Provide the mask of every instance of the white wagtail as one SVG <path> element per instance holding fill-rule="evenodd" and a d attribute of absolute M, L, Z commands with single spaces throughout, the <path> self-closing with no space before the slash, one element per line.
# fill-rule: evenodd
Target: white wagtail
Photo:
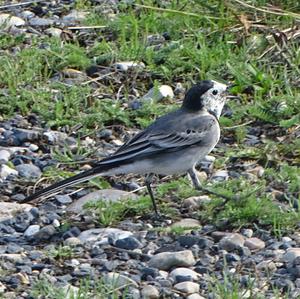
<path fill-rule="evenodd" d="M 181 107 L 177 110 L 167 114 L 159 118 L 147 128 L 136 135 L 122 146 L 112 155 L 98 162 L 89 170 L 83 172 L 47 187 L 25 198 L 23 202 L 28 202 L 39 197 L 47 197 L 65 188 L 91 179 L 98 176 L 106 176 L 131 173 L 145 175 L 146 177 L 145 182 L 154 207 L 155 212 L 157 215 L 157 209 L 152 190 L 151 185 L 153 175 L 168 175 L 188 173 L 195 188 L 202 189 L 200 182 L 195 171 L 195 165 L 209 153 L 215 146 L 218 142 L 220 137 L 220 128 L 218 120 L 226 100 L 227 85 L 210 80 L 204 80 L 190 88 L 186 94 Z"/>

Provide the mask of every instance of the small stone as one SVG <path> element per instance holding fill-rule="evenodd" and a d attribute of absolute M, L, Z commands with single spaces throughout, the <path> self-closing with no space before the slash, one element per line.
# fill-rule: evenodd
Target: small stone
<path fill-rule="evenodd" d="M 241 247 L 244 245 L 245 240 L 243 236 L 237 233 L 232 233 L 222 238 L 219 243 L 220 248 L 228 251 L 232 251 Z"/>
<path fill-rule="evenodd" d="M 275 264 L 272 260 L 267 260 L 263 261 L 257 264 L 256 267 L 259 270 L 263 270 L 269 272 L 267 273 L 272 272 L 273 272 L 277 270 L 277 268 Z"/>
<path fill-rule="evenodd" d="M 154 286 L 150 285 L 145 285 L 147 286 L 144 286 L 141 292 L 142 298 L 145 299 L 154 299 L 159 298 L 159 293 L 158 289 Z"/>
<path fill-rule="evenodd" d="M 283 257 L 283 261 L 287 263 L 293 263 L 296 258 L 300 256 L 300 248 L 288 248 L 286 252 Z"/>
<path fill-rule="evenodd" d="M 186 297 L 186 299 L 206 299 L 200 295 L 196 293 L 195 293 L 193 294 L 192 294 Z"/>
<path fill-rule="evenodd" d="M 25 257 L 25 255 L 23 254 L 18 254 L 10 253 L 12 254 L 6 253 L 2 254 L 0 254 L 0 260 L 6 261 L 10 262 L 14 264 L 17 263 L 21 264 L 23 261 Z"/>
<path fill-rule="evenodd" d="M 67 204 L 72 203 L 72 200 L 70 196 L 68 195 L 56 195 L 55 198 L 59 203 L 64 205 Z"/>
<path fill-rule="evenodd" d="M 30 19 L 29 22 L 30 25 L 35 27 L 35 26 L 37 27 L 42 26 L 40 27 L 45 26 L 50 26 L 54 24 L 54 20 L 47 18 L 34 17 Z"/>
<path fill-rule="evenodd" d="M 155 87 L 149 90 L 147 94 L 146 94 L 140 99 L 143 100 L 150 100 L 159 101 L 165 98 L 170 98 L 170 99 L 174 98 L 174 93 L 171 87 L 167 85 L 161 85 L 160 87 L 156 88 Z"/>
<path fill-rule="evenodd" d="M 0 165 L 0 175 L 1 179 L 5 180 L 8 176 L 13 175 L 11 176 L 16 176 L 18 175 L 18 171 L 14 169 L 13 169 L 8 166 L 4 164 L 5 165 Z"/>
<path fill-rule="evenodd" d="M 40 229 L 40 225 L 31 225 L 25 230 L 24 235 L 26 237 L 31 237 L 37 233 Z"/>
<path fill-rule="evenodd" d="M 59 36 L 60 38 L 63 31 L 61 29 L 57 28 L 49 28 L 45 30 L 45 33 L 51 36 L 59 38 Z"/>
<path fill-rule="evenodd" d="M 165 252 L 159 253 L 151 257 L 150 261 L 149 262 L 149 266 L 152 267 L 157 268 L 161 270 L 167 270 L 171 268 L 172 267 L 178 267 L 182 266 L 183 267 L 187 267 L 191 266 L 195 264 L 195 260 L 193 254 L 191 250 L 183 250 L 185 251 L 169 252 Z"/>
<path fill-rule="evenodd" d="M 52 225 L 56 228 L 60 227 L 60 222 L 56 219 L 54 219 L 52 223 Z"/>
<path fill-rule="evenodd" d="M 42 241 L 46 241 L 50 239 L 56 232 L 56 230 L 54 226 L 52 225 L 47 225 L 41 229 L 33 236 L 35 241 L 38 243 Z"/>
<path fill-rule="evenodd" d="M 201 225 L 199 221 L 195 219 L 189 218 L 185 218 L 171 225 L 172 228 L 180 228 L 195 229 L 199 229 L 200 226 L 201 228 Z"/>
<path fill-rule="evenodd" d="M 113 65 L 119 70 L 125 72 L 129 70 L 129 69 L 140 70 L 145 68 L 145 67 L 144 63 L 140 62 L 127 61 L 125 62 L 119 62 Z"/>
<path fill-rule="evenodd" d="M 29 150 L 33 151 L 31 152 L 35 152 L 40 148 L 35 144 L 30 144 L 29 146 Z"/>
<path fill-rule="evenodd" d="M 20 272 L 16 274 L 16 276 L 21 283 L 26 285 L 30 284 L 29 278 L 27 274 L 26 273 L 22 273 Z"/>
<path fill-rule="evenodd" d="M 124 288 L 129 286 L 133 286 L 138 288 L 138 284 L 133 280 L 125 275 L 114 272 L 108 272 L 110 273 L 106 273 L 103 277 L 104 282 L 107 284 L 114 286 L 114 288 Z"/>
<path fill-rule="evenodd" d="M 40 168 L 32 164 L 19 164 L 21 165 L 17 165 L 16 168 L 19 173 L 20 176 L 25 178 L 28 179 L 36 179 L 40 177 L 42 173 L 41 172 Z"/>
<path fill-rule="evenodd" d="M 29 19 L 35 16 L 36 15 L 32 12 L 28 10 L 25 10 L 20 13 L 20 17 L 21 17 L 25 19 Z"/>
<path fill-rule="evenodd" d="M 138 248 L 142 248 L 143 246 L 141 242 L 132 236 L 130 236 L 128 237 L 116 240 L 116 242 L 114 244 L 116 247 L 129 250 L 133 250 Z"/>
<path fill-rule="evenodd" d="M 7 28 L 14 27 L 14 26 L 17 27 L 25 25 L 25 21 L 22 19 L 21 18 L 9 15 L 10 14 L 2 13 L 4 14 L 0 14 L 0 25 L 1 27 L 4 26 Z"/>
<path fill-rule="evenodd" d="M 8 162 L 11 156 L 11 153 L 9 151 L 5 150 L 0 150 L 0 164 L 4 164 Z"/>
<path fill-rule="evenodd" d="M 183 207 L 193 210 L 199 209 L 200 208 L 206 205 L 211 202 L 211 198 L 209 196 L 205 195 L 201 196 L 195 196 L 187 198 L 183 200 Z"/>
<path fill-rule="evenodd" d="M 251 238 L 253 235 L 253 230 L 251 229 L 242 229 L 241 231 L 242 235 L 246 237 L 247 238 Z"/>
<path fill-rule="evenodd" d="M 294 241 L 289 237 L 285 236 L 286 237 L 282 237 L 282 242 L 287 243 Z"/>
<path fill-rule="evenodd" d="M 67 15 L 65 15 L 62 19 L 62 21 L 68 23 L 79 23 L 84 20 L 85 20 L 89 12 L 81 11 L 74 10 Z"/>
<path fill-rule="evenodd" d="M 182 277 L 188 278 L 185 280 L 195 280 L 195 281 L 200 278 L 200 275 L 196 272 L 193 270 L 188 268 L 180 267 L 181 268 L 177 268 L 171 271 L 170 276 L 171 277 L 176 281 L 178 281 L 177 277 L 184 278 Z"/>
<path fill-rule="evenodd" d="M 265 242 L 255 237 L 251 238 L 249 238 L 245 240 L 244 246 L 248 247 L 249 249 L 253 251 L 260 250 L 264 248 L 265 248 Z"/>
<path fill-rule="evenodd" d="M 220 170 L 216 172 L 215 172 L 212 177 L 211 180 L 216 181 L 224 181 L 228 180 L 229 176 L 228 171 L 226 170 Z"/>
<path fill-rule="evenodd" d="M 175 285 L 174 284 L 174 288 L 179 291 L 185 293 L 190 294 L 199 292 L 200 287 L 198 286 L 200 285 L 194 282 L 186 281 L 184 282 L 179 283 Z"/>
<path fill-rule="evenodd" d="M 96 242 L 100 244 L 105 245 L 109 244 L 109 238 L 113 240 L 116 240 L 120 238 L 125 238 L 132 235 L 132 233 L 131 232 L 118 229 L 114 228 L 99 228 L 97 229 L 92 229 L 85 231 L 81 232 L 79 236 L 78 237 L 83 244 L 90 243 L 94 243 Z"/>
<path fill-rule="evenodd" d="M 64 241 L 64 245 L 72 247 L 72 246 L 76 246 L 81 244 L 81 243 L 80 239 L 79 239 L 75 237 L 71 237 L 69 238 Z"/>
<path fill-rule="evenodd" d="M 6 289 L 6 287 L 1 281 L 0 283 L 0 294 L 4 294 Z"/>

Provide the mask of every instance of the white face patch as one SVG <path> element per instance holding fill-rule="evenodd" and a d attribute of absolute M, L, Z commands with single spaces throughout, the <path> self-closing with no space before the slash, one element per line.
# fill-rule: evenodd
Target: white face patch
<path fill-rule="evenodd" d="M 215 85 L 204 94 L 202 96 L 204 107 L 208 110 L 212 111 L 216 116 L 218 118 L 220 117 L 222 110 L 226 100 L 226 96 L 225 94 L 227 87 L 227 85 L 212 80 L 213 84 Z"/>

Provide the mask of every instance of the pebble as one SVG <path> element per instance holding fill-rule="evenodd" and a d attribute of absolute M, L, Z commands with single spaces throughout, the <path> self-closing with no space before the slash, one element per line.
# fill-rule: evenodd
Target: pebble
<path fill-rule="evenodd" d="M 0 254 L 0 260 L 7 261 L 13 263 L 17 263 L 21 264 L 23 261 L 25 257 L 25 255 L 24 254 L 4 253 L 5 254 Z"/>
<path fill-rule="evenodd" d="M 106 273 L 103 277 L 103 281 L 107 284 L 118 288 L 124 288 L 129 286 L 133 286 L 138 288 L 138 284 L 132 279 L 122 274 L 121 274 L 114 272 L 108 272 L 110 273 Z"/>
<path fill-rule="evenodd" d="M 141 293 L 143 299 L 155 299 L 159 298 L 159 291 L 155 286 L 149 285 L 147 285 L 142 288 Z"/>
<path fill-rule="evenodd" d="M 72 203 L 72 200 L 70 196 L 68 195 L 56 195 L 55 198 L 59 203 L 64 205 L 67 204 Z"/>
<path fill-rule="evenodd" d="M 72 246 L 76 246 L 81 244 L 81 243 L 80 239 L 79 239 L 75 237 L 69 237 L 71 238 L 66 238 L 68 239 L 64 240 L 64 245 L 72 247 Z"/>
<path fill-rule="evenodd" d="M 0 150 L 0 164 L 4 164 L 8 162 L 11 156 L 11 153 L 9 151 L 5 150 Z"/>
<path fill-rule="evenodd" d="M 85 20 L 89 12 L 81 11 L 74 10 L 68 14 L 64 16 L 63 15 L 62 21 L 68 23 L 79 23 L 84 20 Z"/>
<path fill-rule="evenodd" d="M 196 272 L 193 270 L 188 268 L 180 267 L 181 268 L 177 268 L 171 271 L 169 275 L 175 280 L 173 281 L 176 281 L 180 280 L 177 278 L 180 277 L 180 279 L 187 278 L 184 280 L 195 280 L 199 279 L 200 275 Z"/>
<path fill-rule="evenodd" d="M 144 63 L 140 62 L 128 61 L 124 61 L 126 62 L 119 62 L 114 64 L 115 67 L 119 70 L 125 72 L 132 69 L 135 70 L 140 70 L 145 68 L 145 67 Z"/>
<path fill-rule="evenodd" d="M 24 235 L 26 237 L 31 237 L 37 233 L 40 229 L 40 225 L 31 225 L 25 230 Z"/>
<path fill-rule="evenodd" d="M 162 270 L 167 270 L 171 268 L 172 267 L 179 267 L 181 266 L 186 267 L 193 266 L 195 263 L 195 259 L 191 250 L 184 250 L 186 251 L 169 252 L 165 252 L 159 253 L 151 257 L 150 261 L 149 262 L 149 266 L 152 267 Z"/>
<path fill-rule="evenodd" d="M 216 181 L 224 181 L 228 180 L 229 176 L 228 171 L 226 170 L 220 170 L 216 172 L 215 172 L 211 178 L 211 180 Z"/>
<path fill-rule="evenodd" d="M 47 18 L 34 17 L 29 20 L 29 24 L 34 27 L 50 26 L 54 24 L 54 20 Z"/>
<path fill-rule="evenodd" d="M 31 152 L 35 152 L 40 148 L 35 144 L 30 144 L 29 146 L 29 150 L 33 151 Z"/>
<path fill-rule="evenodd" d="M 113 244 L 119 238 L 124 238 L 132 235 L 132 233 L 131 232 L 118 229 L 114 228 L 99 228 L 95 229 L 92 229 L 81 232 L 79 236 L 78 237 L 83 244 L 91 243 L 95 243 L 96 242 L 103 245 L 105 244 L 109 244 L 109 238 L 111 239 Z"/>
<path fill-rule="evenodd" d="M 195 293 L 193 294 L 192 294 L 186 297 L 186 299 L 206 299 L 200 295 L 196 293 Z"/>
<path fill-rule="evenodd" d="M 253 230 L 251 229 L 242 229 L 241 232 L 241 234 L 247 238 L 251 238 L 253 235 Z"/>
<path fill-rule="evenodd" d="M 60 38 L 63 31 L 61 29 L 52 27 L 45 30 L 46 35 L 47 34 L 54 37 Z"/>
<path fill-rule="evenodd" d="M 134 237 L 133 236 L 129 236 L 129 237 L 122 238 L 115 241 L 114 246 L 120 248 L 129 250 L 133 250 L 138 248 L 142 248 L 143 246 L 141 242 Z"/>
<path fill-rule="evenodd" d="M 12 16 L 8 14 L 4 13 L 2 14 L 0 14 L 0 25 L 1 27 L 4 26 L 7 28 L 13 27 L 15 26 L 17 27 L 25 25 L 27 23 L 24 20 L 18 17 Z"/>
<path fill-rule="evenodd" d="M 244 245 L 245 240 L 243 236 L 237 233 L 233 233 L 224 237 L 220 240 L 219 245 L 220 248 L 228 251 L 232 251 L 241 247 Z"/>
<path fill-rule="evenodd" d="M 52 225 L 47 225 L 42 228 L 33 236 L 36 243 L 38 243 L 49 240 L 52 236 L 56 234 L 56 230 L 54 226 Z"/>
<path fill-rule="evenodd" d="M 10 166 L 4 165 L 0 165 L 0 175 L 1 179 L 5 180 L 8 176 L 13 175 L 11 176 L 16 176 L 18 175 L 18 171 L 9 167 Z"/>
<path fill-rule="evenodd" d="M 173 90 L 170 86 L 166 85 L 162 85 L 157 88 L 156 87 L 149 90 L 141 99 L 142 100 L 148 100 L 159 101 L 165 98 L 169 98 L 172 99 L 174 98 L 174 94 Z"/>
<path fill-rule="evenodd" d="M 189 294 L 195 293 L 199 292 L 200 287 L 199 284 L 195 283 L 196 282 L 184 281 L 186 282 L 181 282 L 175 285 L 174 284 L 174 289 L 175 289 L 181 292 Z"/>
<path fill-rule="evenodd" d="M 283 261 L 287 263 L 293 263 L 296 258 L 300 256 L 300 248 L 288 248 L 286 252 L 283 256 Z"/>
<path fill-rule="evenodd" d="M 21 177 L 23 177 L 27 179 L 35 179 L 39 178 L 42 174 L 40 168 L 32 164 L 21 164 L 16 166 L 16 169 Z"/>
<path fill-rule="evenodd" d="M 261 250 L 261 249 L 265 248 L 265 242 L 255 237 L 251 237 L 253 238 L 249 238 L 245 240 L 244 246 L 248 247 L 249 249 L 253 251 L 257 250 Z"/>

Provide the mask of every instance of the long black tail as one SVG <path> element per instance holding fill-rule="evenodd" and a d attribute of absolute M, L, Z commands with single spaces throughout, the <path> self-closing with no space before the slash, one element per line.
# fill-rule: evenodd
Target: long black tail
<path fill-rule="evenodd" d="M 83 172 L 71 177 L 53 184 L 48 187 L 44 188 L 25 198 L 22 202 L 23 203 L 29 202 L 37 198 L 42 197 L 46 198 L 55 193 L 67 187 L 75 185 L 93 178 L 99 176 L 103 172 L 110 168 L 109 166 L 103 165 L 99 165 L 91 169 Z"/>

